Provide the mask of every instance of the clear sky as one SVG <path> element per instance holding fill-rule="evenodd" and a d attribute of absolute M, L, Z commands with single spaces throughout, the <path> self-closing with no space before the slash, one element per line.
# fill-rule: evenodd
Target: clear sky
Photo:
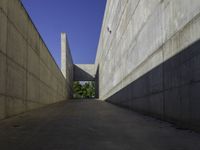
<path fill-rule="evenodd" d="M 61 32 L 66 32 L 68 36 L 68 39 L 74 63 L 83 64 L 94 63 L 101 29 L 104 13 L 106 2 L 106 0 L 21 0 L 33 21 L 50 51 L 59 66 L 60 66 L 60 36 Z"/>

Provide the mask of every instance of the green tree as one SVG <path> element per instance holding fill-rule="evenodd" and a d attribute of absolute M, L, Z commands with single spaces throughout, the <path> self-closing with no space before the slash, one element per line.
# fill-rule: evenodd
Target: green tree
<path fill-rule="evenodd" d="M 82 92 L 82 86 L 79 81 L 75 81 L 73 85 L 73 97 L 76 98 L 81 98 Z"/>
<path fill-rule="evenodd" d="M 74 81 L 73 88 L 74 95 L 73 93 L 74 98 L 95 98 L 95 83 L 93 82 L 88 82 L 90 81 L 86 82 L 80 82 L 76 81 L 75 83 Z"/>

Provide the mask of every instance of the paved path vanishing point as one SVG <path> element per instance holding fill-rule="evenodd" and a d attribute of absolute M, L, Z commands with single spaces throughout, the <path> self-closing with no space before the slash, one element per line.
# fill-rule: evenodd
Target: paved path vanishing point
<path fill-rule="evenodd" d="M 135 112 L 118 107 L 108 103 L 94 100 L 87 100 L 83 101 L 77 100 L 64 102 L 51 105 L 47 107 L 35 110 L 6 120 L 0 121 L 0 150 L 200 150 L 200 134 L 198 134 L 188 130 L 181 130 L 174 128 L 171 124 L 157 120 L 153 118 L 141 115 Z"/>

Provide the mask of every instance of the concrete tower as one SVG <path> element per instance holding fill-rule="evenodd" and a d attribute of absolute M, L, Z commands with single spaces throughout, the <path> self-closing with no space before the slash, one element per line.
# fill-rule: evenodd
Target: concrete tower
<path fill-rule="evenodd" d="M 66 65 L 67 61 L 66 63 L 67 59 L 66 61 L 67 57 L 67 38 L 66 33 L 61 33 L 61 70 L 65 78 L 66 78 L 66 72 L 67 70 L 66 69 L 67 65 L 66 67 L 67 63 Z"/>

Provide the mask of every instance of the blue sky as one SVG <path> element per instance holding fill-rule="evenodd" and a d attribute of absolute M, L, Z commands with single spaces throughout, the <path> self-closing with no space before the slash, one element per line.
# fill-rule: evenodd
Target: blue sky
<path fill-rule="evenodd" d="M 41 35 L 46 44 L 56 61 L 60 67 L 60 35 L 62 31 L 67 33 L 73 59 L 74 63 L 89 64 L 94 63 L 101 29 L 104 13 L 106 2 L 106 0 L 21 0 Z"/>

